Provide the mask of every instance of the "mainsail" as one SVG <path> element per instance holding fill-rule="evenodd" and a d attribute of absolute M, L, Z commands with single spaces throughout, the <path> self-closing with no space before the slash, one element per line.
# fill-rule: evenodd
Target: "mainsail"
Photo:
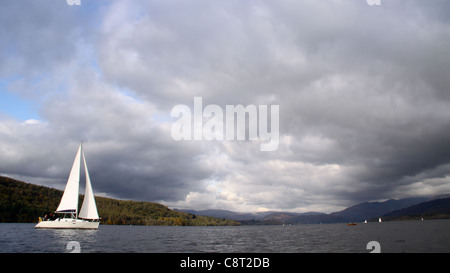
<path fill-rule="evenodd" d="M 56 211 L 58 213 L 72 213 L 76 214 L 78 206 L 79 181 L 80 179 L 80 158 L 82 146 L 80 145 L 73 164 L 62 198 L 58 207 Z"/>
<path fill-rule="evenodd" d="M 98 213 L 92 188 L 89 174 L 84 154 L 82 150 L 82 145 L 80 145 L 71 171 L 69 177 L 63 196 L 58 207 L 56 211 L 58 213 L 71 213 L 77 215 L 78 209 L 78 203 L 79 185 L 81 165 L 81 159 L 83 160 L 85 171 L 86 180 L 85 193 L 83 203 L 80 210 L 79 217 L 85 219 L 94 220 L 99 219 Z"/>

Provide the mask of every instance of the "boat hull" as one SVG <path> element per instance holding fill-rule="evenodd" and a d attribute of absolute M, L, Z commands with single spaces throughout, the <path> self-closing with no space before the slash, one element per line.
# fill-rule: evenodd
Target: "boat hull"
<path fill-rule="evenodd" d="M 45 221 L 41 221 L 34 227 L 36 228 L 47 229 L 98 229 L 99 225 L 99 222 L 94 222 L 78 219 L 59 219 L 55 220 Z"/>

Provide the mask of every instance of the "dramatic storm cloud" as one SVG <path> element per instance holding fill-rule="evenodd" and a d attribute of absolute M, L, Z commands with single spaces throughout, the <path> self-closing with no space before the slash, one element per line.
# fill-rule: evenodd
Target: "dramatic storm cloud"
<path fill-rule="evenodd" d="M 450 3 L 446 1 L 381 1 L 381 6 L 370 6 L 363 0 L 341 1 L 201 1 L 118 1 L 82 0 L 80 5 L 69 6 L 64 0 L 50 1 L 8 1 L 3 4 L 0 16 L 0 174 L 62 189 L 64 185 L 79 143 L 83 141 L 95 193 L 118 198 L 161 202 L 171 207 L 201 209 L 214 208 L 244 211 L 267 210 L 314 211 L 329 212 L 364 201 L 450 193 L 450 76 Z M 194 108 L 194 97 L 202 97 L 203 107 L 214 104 L 225 110 L 227 105 L 279 105 L 279 147 L 274 151 L 260 151 L 260 140 L 205 140 L 175 141 L 170 132 L 177 118 L 171 117 L 172 107 L 182 104 Z"/>

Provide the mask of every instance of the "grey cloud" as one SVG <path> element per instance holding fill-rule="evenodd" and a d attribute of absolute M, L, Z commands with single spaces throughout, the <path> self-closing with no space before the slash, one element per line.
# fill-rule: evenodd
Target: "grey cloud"
<path fill-rule="evenodd" d="M 381 7 L 372 7 L 361 1 L 275 1 L 243 2 L 127 1 L 119 0 L 93 11 L 66 9 L 46 3 L 47 15 L 39 26 L 30 25 L 45 13 L 36 6 L 24 10 L 9 2 L 11 14 L 28 15 L 29 20 L 20 24 L 14 16 L 4 17 L 3 21 L 16 27 L 16 31 L 3 28 L 1 54 L 10 65 L 18 58 L 17 66 L 0 65 L 1 76 L 48 74 L 59 79 L 56 84 L 46 81 L 41 109 L 42 123 L 25 126 L 13 121 L 1 120 L 0 137 L 4 154 L 0 166 L 1 173 L 64 179 L 65 171 L 59 163 L 70 166 L 76 143 L 86 140 L 86 150 L 95 188 L 112 196 L 142 200 L 160 200 L 174 206 L 205 205 L 218 208 L 257 209 L 329 210 L 361 201 L 401 197 L 411 194 L 429 194 L 444 190 L 450 155 L 446 130 L 449 126 L 449 78 L 446 74 L 449 65 L 448 1 L 384 1 Z M 170 138 L 170 108 L 178 104 L 193 105 L 193 96 L 202 96 L 204 104 L 276 104 L 280 105 L 280 146 L 276 152 L 261 153 L 256 142 L 177 142 Z M 83 15 L 86 21 L 65 32 L 77 19 Z M 34 145 L 45 148 L 46 161 L 40 161 L 42 154 Z M 59 44 L 53 44 L 57 36 L 62 38 Z M 427 188 L 420 192 L 421 180 Z M 18 44 L 17 52 L 9 50 Z M 25 43 L 29 30 L 31 39 Z M 23 87 L 33 85 L 27 80 Z"/>

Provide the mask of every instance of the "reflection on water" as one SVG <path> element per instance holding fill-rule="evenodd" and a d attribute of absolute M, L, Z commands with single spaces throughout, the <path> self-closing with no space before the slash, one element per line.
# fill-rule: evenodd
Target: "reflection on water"
<path fill-rule="evenodd" d="M 63 251 L 68 252 L 77 251 L 72 247 L 70 247 L 69 242 L 78 242 L 80 246 L 83 245 L 87 245 L 95 243 L 97 236 L 96 230 L 88 230 L 54 229 L 49 229 L 47 230 L 40 230 L 46 233 L 42 234 L 43 235 L 50 239 L 55 248 L 58 247 L 59 252 Z M 65 246 L 62 248 L 61 250 L 61 246 Z M 77 248 L 76 246 L 73 247 Z"/>
<path fill-rule="evenodd" d="M 0 238 L 1 252 L 50 252 L 54 253 L 69 252 L 66 248 L 69 241 L 75 241 L 80 242 L 80 245 L 86 244 L 95 243 L 97 235 L 95 230 L 79 230 L 47 229 L 34 229 L 34 224 L 0 224 Z"/>
<path fill-rule="evenodd" d="M 206 227 L 173 227 L 151 226 L 115 226 L 101 225 L 98 230 L 68 230 L 34 229 L 34 224 L 0 224 L 0 252 L 53 252 L 60 253 L 69 252 L 76 249 L 78 242 L 80 252 L 102 252 L 106 253 L 125 252 L 140 252 L 179 253 L 186 252 L 199 253 L 203 252 L 232 253 L 246 253 L 250 252 L 263 253 L 335 252 L 358 252 L 367 253 L 372 250 L 367 248 L 368 243 L 373 241 L 379 243 L 381 252 L 450 252 L 450 220 L 431 220 L 429 221 L 414 221 L 359 224 L 355 226 L 348 226 L 344 224 L 277 226 Z M 70 242 L 75 242 L 73 247 L 66 248 Z"/>

